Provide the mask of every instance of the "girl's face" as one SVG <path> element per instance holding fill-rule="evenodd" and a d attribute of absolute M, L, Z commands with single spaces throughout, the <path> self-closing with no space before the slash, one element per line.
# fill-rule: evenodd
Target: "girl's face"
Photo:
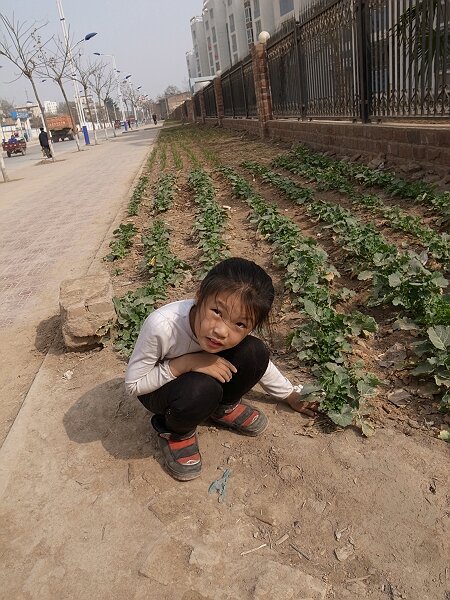
<path fill-rule="evenodd" d="M 238 345 L 253 329 L 253 325 L 238 295 L 224 292 L 207 298 L 201 306 L 194 306 L 190 316 L 190 324 L 199 344 L 204 351 L 211 353 L 217 353 Z"/>

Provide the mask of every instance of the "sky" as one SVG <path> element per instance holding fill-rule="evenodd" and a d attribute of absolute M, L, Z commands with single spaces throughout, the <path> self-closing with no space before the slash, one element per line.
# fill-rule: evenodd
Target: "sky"
<path fill-rule="evenodd" d="M 82 39 L 88 32 L 97 32 L 96 36 L 80 45 L 84 50 L 83 55 L 95 60 L 94 52 L 98 52 L 115 55 L 118 70 L 125 74 L 131 74 L 134 87 L 142 86 L 142 92 L 154 98 L 170 84 L 182 88 L 187 82 L 186 52 L 192 49 L 190 17 L 201 14 L 203 0 L 62 0 L 65 18 L 75 42 Z M 46 39 L 55 34 L 62 36 L 56 0 L 0 0 L 0 13 L 11 19 L 13 14 L 20 21 L 31 25 L 35 22 L 49 23 L 42 32 L 42 38 Z M 23 75 L 15 83 L 17 69 L 6 59 L 0 56 L 0 98 L 6 99 L 16 105 L 24 104 L 27 100 L 35 100 L 31 86 Z M 38 92 L 42 101 L 47 100 L 62 101 L 57 87 L 50 82 L 42 83 L 38 77 Z M 72 88 L 69 84 L 65 86 L 72 98 Z"/>

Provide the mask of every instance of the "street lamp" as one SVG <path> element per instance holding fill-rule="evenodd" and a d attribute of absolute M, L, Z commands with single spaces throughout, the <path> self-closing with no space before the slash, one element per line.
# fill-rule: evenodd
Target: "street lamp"
<path fill-rule="evenodd" d="M 67 48 L 69 61 L 72 72 L 72 81 L 74 88 L 74 94 L 75 104 L 79 121 L 82 128 L 86 146 L 90 144 L 89 136 L 86 122 L 83 107 L 81 102 L 81 98 L 79 93 L 78 84 L 75 79 L 76 71 L 72 53 L 72 51 L 79 43 L 89 40 L 97 34 L 97 32 L 91 32 L 86 34 L 83 39 L 78 42 L 72 47 L 70 47 L 68 30 L 62 6 L 61 0 L 56 0 L 65 42 Z"/>
<path fill-rule="evenodd" d="M 129 86 L 130 90 L 130 97 L 133 110 L 134 117 L 136 125 L 137 127 L 137 117 L 135 105 L 134 100 L 134 94 L 131 82 L 131 74 L 130 74 L 125 77 L 124 82 L 128 81 Z"/>
<path fill-rule="evenodd" d="M 120 71 L 118 69 L 117 71 L 115 56 L 111 54 L 107 54 L 96 52 L 94 52 L 94 55 L 101 56 L 106 56 L 112 58 L 113 69 L 115 74 L 117 85 L 117 91 L 119 102 L 119 104 L 122 116 L 122 120 L 124 124 L 124 131 L 127 131 L 128 127 L 125 116 L 124 104 L 123 99 L 122 93 L 120 85 L 119 76 Z"/>

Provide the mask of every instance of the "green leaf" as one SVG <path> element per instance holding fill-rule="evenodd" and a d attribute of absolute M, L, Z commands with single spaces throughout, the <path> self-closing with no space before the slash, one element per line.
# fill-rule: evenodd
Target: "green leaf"
<path fill-rule="evenodd" d="M 413 370 L 411 372 L 412 375 L 416 375 L 429 374 L 433 372 L 435 367 L 428 362 L 425 362 L 420 364 Z"/>
<path fill-rule="evenodd" d="M 438 436 L 439 440 L 440 439 L 447 442 L 448 443 L 450 443 L 450 431 L 448 430 L 441 430 Z"/>
<path fill-rule="evenodd" d="M 398 272 L 397 272 L 390 274 L 388 278 L 389 286 L 395 288 L 400 286 L 402 282 L 402 281 Z"/>
<path fill-rule="evenodd" d="M 357 278 L 362 281 L 365 280 L 371 279 L 373 276 L 373 272 L 371 271 L 366 270 L 359 273 Z"/>
<path fill-rule="evenodd" d="M 395 321 L 393 325 L 393 329 L 396 330 L 415 330 L 419 329 L 419 326 L 411 319 L 404 317 L 406 318 L 400 318 Z"/>
<path fill-rule="evenodd" d="M 303 299 L 304 308 L 305 312 L 310 316 L 316 321 L 318 321 L 319 320 L 317 310 L 317 306 L 311 301 L 307 299 Z"/>
<path fill-rule="evenodd" d="M 444 326 L 436 325 L 438 326 L 428 328 L 427 331 L 428 336 L 432 344 L 437 348 L 441 350 L 445 350 L 450 347 L 450 326 Z"/>
<path fill-rule="evenodd" d="M 327 413 L 329 418 L 336 424 L 342 427 L 350 426 L 353 422 L 355 414 L 355 410 L 348 404 L 344 404 L 340 412 L 334 411 L 330 411 Z"/>

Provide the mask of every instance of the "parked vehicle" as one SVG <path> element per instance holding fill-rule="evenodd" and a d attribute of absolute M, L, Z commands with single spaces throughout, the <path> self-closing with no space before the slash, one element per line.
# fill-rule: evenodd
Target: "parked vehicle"
<path fill-rule="evenodd" d="M 15 141 L 9 140 L 2 142 L 2 148 L 6 153 L 8 158 L 13 154 L 20 154 L 25 155 L 27 146 L 26 142 L 24 138 L 19 138 Z"/>
<path fill-rule="evenodd" d="M 66 139 L 70 140 L 74 140 L 74 132 L 72 126 L 72 121 L 70 115 L 57 115 L 53 116 L 48 116 L 46 119 L 49 132 L 51 136 L 53 142 L 65 141 Z"/>

